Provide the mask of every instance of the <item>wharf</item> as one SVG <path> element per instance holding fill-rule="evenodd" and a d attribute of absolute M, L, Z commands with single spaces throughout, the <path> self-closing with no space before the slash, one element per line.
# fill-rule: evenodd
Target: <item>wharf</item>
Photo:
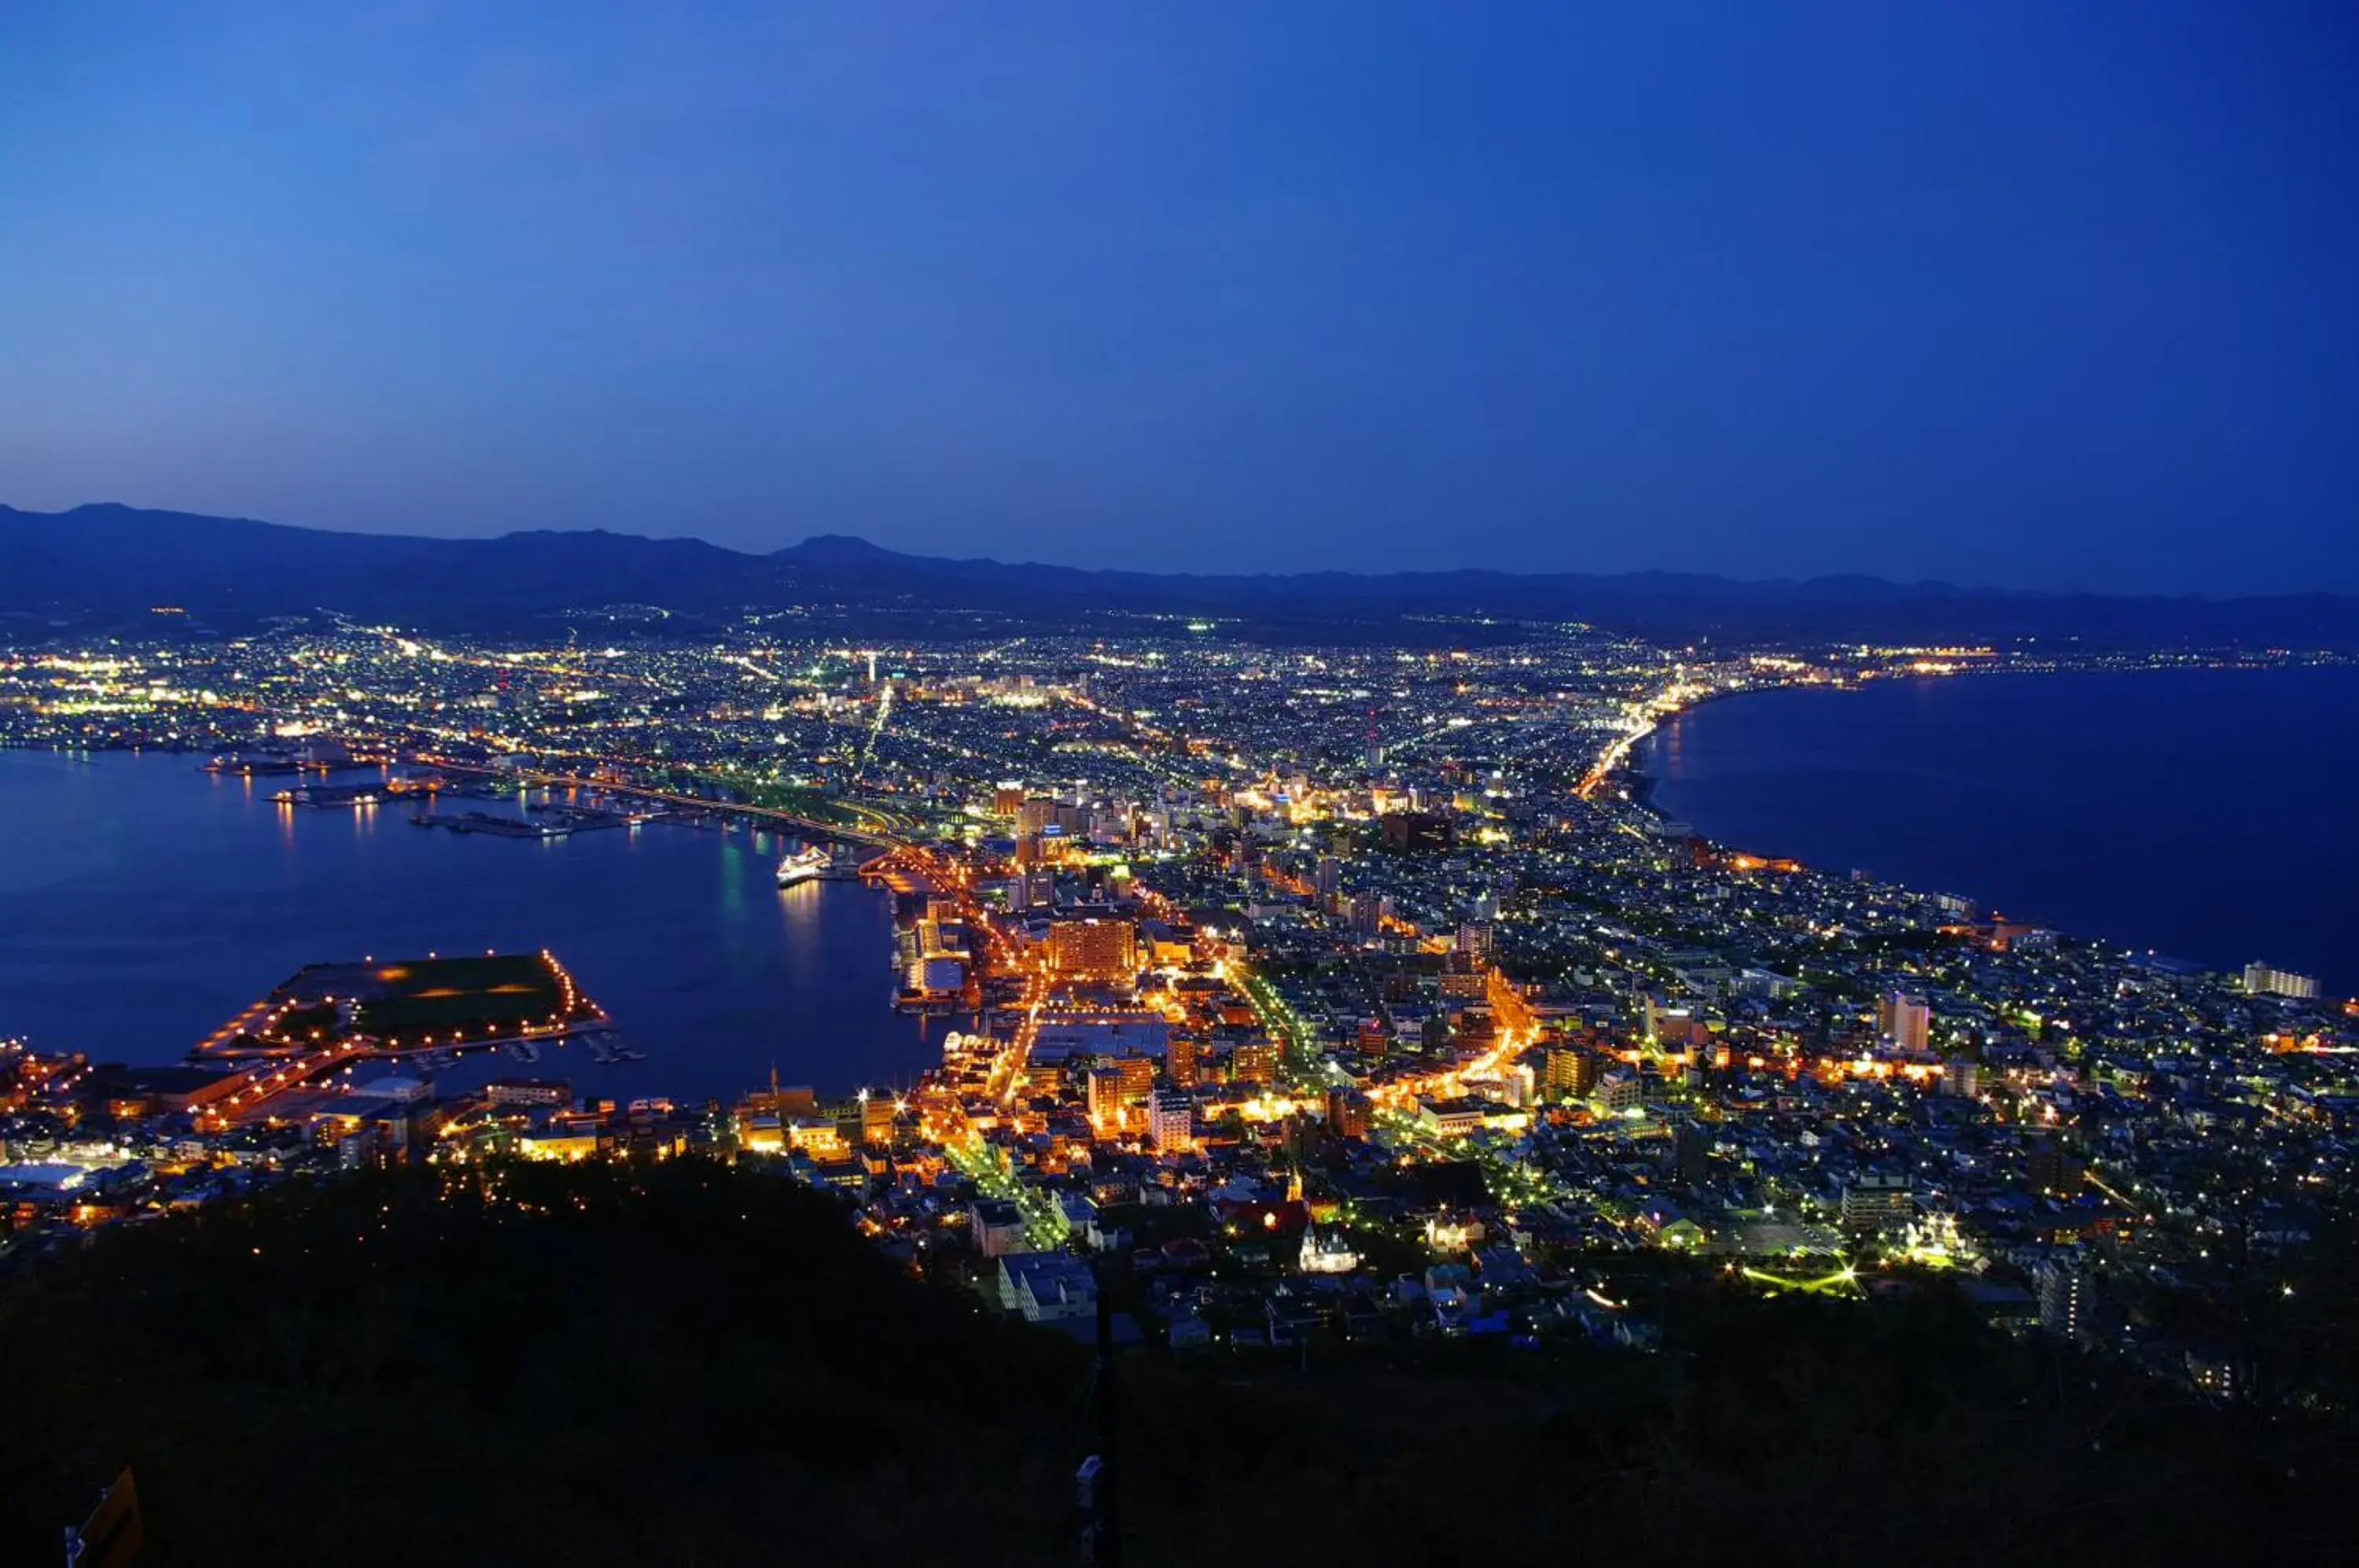
<path fill-rule="evenodd" d="M 523 839 L 550 839 L 567 837 L 574 830 L 571 823 L 527 822 L 476 811 L 456 813 L 420 812 L 410 819 L 413 825 L 424 828 L 442 827 L 458 833 L 484 833 L 493 836 Z"/>

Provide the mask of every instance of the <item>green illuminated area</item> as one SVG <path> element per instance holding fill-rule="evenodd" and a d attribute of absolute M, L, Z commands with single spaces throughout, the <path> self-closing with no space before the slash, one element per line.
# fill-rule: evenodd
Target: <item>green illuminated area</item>
<path fill-rule="evenodd" d="M 1747 1266 L 1735 1270 L 1740 1276 L 1777 1294 L 1795 1292 L 1813 1295 L 1842 1296 L 1859 1296 L 1864 1294 L 1854 1268 L 1847 1264 L 1833 1272 L 1806 1277 L 1782 1274 Z"/>
<path fill-rule="evenodd" d="M 315 1049 L 350 1040 L 367 1040 L 389 1050 L 465 1044 L 553 1031 L 603 1018 L 600 1008 L 576 989 L 570 975 L 549 954 L 532 953 L 424 958 L 313 965 L 299 973 L 271 993 L 257 1033 L 240 1034 L 220 1049 L 295 1046 Z"/>
<path fill-rule="evenodd" d="M 1014 1203 L 1023 1215 L 1028 1244 L 1042 1250 L 1057 1250 L 1071 1239 L 1071 1225 L 1052 1195 L 1018 1181 L 1012 1173 L 1004 1152 L 975 1136 L 945 1144 L 942 1153 L 949 1163 L 973 1181 L 984 1195 Z"/>
<path fill-rule="evenodd" d="M 1266 981 L 1247 965 L 1233 965 L 1230 976 L 1249 1002 L 1261 1024 L 1281 1041 L 1288 1070 L 1295 1073 L 1310 1055 L 1310 1036 L 1297 1015 Z"/>

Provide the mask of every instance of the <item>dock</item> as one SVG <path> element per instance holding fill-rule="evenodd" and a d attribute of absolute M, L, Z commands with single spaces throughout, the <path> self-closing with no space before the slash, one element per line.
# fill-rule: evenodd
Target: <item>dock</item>
<path fill-rule="evenodd" d="M 457 833 L 479 833 L 506 838 L 549 840 L 570 836 L 574 828 L 568 822 L 528 822 L 477 811 L 456 813 L 420 812 L 410 819 L 413 825 L 424 828 L 443 828 Z"/>

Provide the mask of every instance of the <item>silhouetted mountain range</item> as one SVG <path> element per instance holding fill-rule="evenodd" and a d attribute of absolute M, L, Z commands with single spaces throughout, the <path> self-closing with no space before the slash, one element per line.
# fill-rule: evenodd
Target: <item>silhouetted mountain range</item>
<path fill-rule="evenodd" d="M 1257 635 L 1299 639 L 1380 636 L 1423 643 L 1497 639 L 1515 628 L 1467 622 L 1581 622 L 1654 637 L 1821 641 L 1868 638 L 1927 643 L 2071 637 L 2110 646 L 2219 646 L 2359 648 L 2359 598 L 2324 593 L 2227 598 L 2036 593 L 1851 576 L 1750 582 L 1692 573 L 1319 572 L 1284 575 L 1149 573 L 904 555 L 845 535 L 823 534 L 766 555 L 740 552 L 691 539 L 657 539 L 601 530 L 523 532 L 471 539 L 346 533 L 102 504 L 49 515 L 0 506 L 0 615 L 152 625 L 151 605 L 179 604 L 208 624 L 227 627 L 327 609 L 361 618 L 448 631 L 514 631 L 554 618 L 617 608 L 685 633 L 719 620 L 801 606 L 832 624 L 937 634 L 975 629 L 976 623 L 1113 629 L 1145 616 L 1210 616 Z"/>

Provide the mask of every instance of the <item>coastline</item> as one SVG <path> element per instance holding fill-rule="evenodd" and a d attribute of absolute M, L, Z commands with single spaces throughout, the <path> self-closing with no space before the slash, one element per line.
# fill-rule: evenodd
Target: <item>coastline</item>
<path fill-rule="evenodd" d="M 2254 813 L 2219 811 L 2218 799 L 2284 800 L 2281 785 L 2256 777 L 2248 787 L 2187 785 L 2233 763 L 2261 770 L 2246 747 L 2222 753 L 2201 738 L 2264 720 L 2245 706 L 2302 712 L 2303 689 L 2288 682 L 2202 691 L 2212 677 L 2325 677 L 2334 717 L 2353 703 L 2354 660 L 2338 659 L 2265 663 L 2212 663 L 2098 670 L 2011 668 L 1884 678 L 1856 683 L 1785 682 L 1712 693 L 1666 716 L 1632 746 L 1613 776 L 1632 804 L 1659 822 L 1678 822 L 1723 852 L 1799 862 L 1824 876 L 1855 868 L 1887 887 L 1969 898 L 1981 911 L 2002 908 L 2060 932 L 2180 957 L 2211 973 L 2234 973 L 2256 958 L 2316 974 L 2335 995 L 2353 989 L 2359 956 L 2332 943 L 2331 871 L 2306 877 L 2276 855 L 2247 851 Z M 1666 731 L 1706 709 L 1745 711 L 1732 696 L 1793 697 L 1820 688 L 1871 702 L 1914 689 L 1920 701 L 1863 711 L 1843 703 L 1841 718 L 1787 711 L 1775 729 L 1754 714 L 1734 731 L 1716 724 L 1714 746 L 1744 760 L 1737 772 L 1675 779 L 1658 767 Z M 2000 707 L 2041 737 L 1982 759 L 1944 754 L 1954 718 L 1988 727 Z M 2349 827 L 2323 801 L 2303 797 L 2309 815 L 2285 832 L 2341 859 L 2359 860 Z M 2192 761 L 2186 768 L 2158 766 L 2131 747 L 2158 735 L 2180 738 Z M 1997 675 L 2049 700 L 1996 698 Z M 1681 787 L 1724 796 L 1716 805 L 1666 798 Z M 2104 702 L 2081 682 L 2116 682 Z M 2149 842 L 2172 846 L 2167 855 L 2136 853 Z M 2131 676 L 2190 678 L 2178 682 L 2130 682 Z M 2192 909 L 2180 935 L 2159 934 Z M 2331 759 L 2321 759 L 2319 777 L 2340 776 Z M 1924 713 L 1928 701 L 1944 710 L 1936 723 Z"/>
<path fill-rule="evenodd" d="M 1805 688 L 1810 682 L 1776 682 L 1734 690 L 1712 690 L 1661 715 L 1618 744 L 1618 756 L 1596 776 L 1602 783 L 1622 789 L 1630 804 L 1665 822 L 1676 820 L 1652 798 L 1662 780 L 1661 776 L 1641 769 L 1633 759 L 1669 724 L 1712 705 L 1743 697 Z"/>
<path fill-rule="evenodd" d="M 414 831 L 401 813 L 299 811 L 187 767 L 190 757 L 125 749 L 103 769 L 62 748 L 12 747 L 6 766 L 28 769 L 11 799 L 49 848 L 15 863 L 19 896 L 0 899 L 0 1033 L 26 1033 L 45 1050 L 86 1051 L 95 1059 L 166 1066 L 267 987 L 307 964 L 395 951 L 552 950 L 647 1059 L 623 1080 L 576 1061 L 586 1088 L 726 1100 L 766 1079 L 773 1059 L 788 1080 L 821 1087 L 908 1082 L 939 1061 L 943 1021 L 898 1014 L 880 996 L 895 944 L 889 897 L 775 887 L 776 856 L 745 833 L 589 833 L 570 840 L 497 842 Z M 121 1003 L 100 1018 L 73 1000 L 94 985 L 118 989 Z M 814 1009 L 834 1021 L 812 1028 Z"/>
<path fill-rule="evenodd" d="M 1668 819 L 1668 813 L 1650 800 L 1660 777 L 1640 770 L 1631 759 L 1667 724 L 1734 699 L 1789 691 L 1820 691 L 1854 694 L 1869 692 L 1896 682 L 1911 683 L 2017 678 L 2065 679 L 2103 676 L 2166 675 L 2207 672 L 2267 673 L 2283 671 L 2359 669 L 2359 655 L 2321 650 L 2296 656 L 2261 659 L 2224 658 L 2095 667 L 2017 658 L 1953 664 L 1942 669 L 1864 670 L 1849 681 L 1768 681 L 1734 689 L 1710 689 L 1652 720 L 1645 728 L 1616 743 L 1612 758 L 1592 771 L 1601 783 L 1622 785 L 1635 804 Z"/>

